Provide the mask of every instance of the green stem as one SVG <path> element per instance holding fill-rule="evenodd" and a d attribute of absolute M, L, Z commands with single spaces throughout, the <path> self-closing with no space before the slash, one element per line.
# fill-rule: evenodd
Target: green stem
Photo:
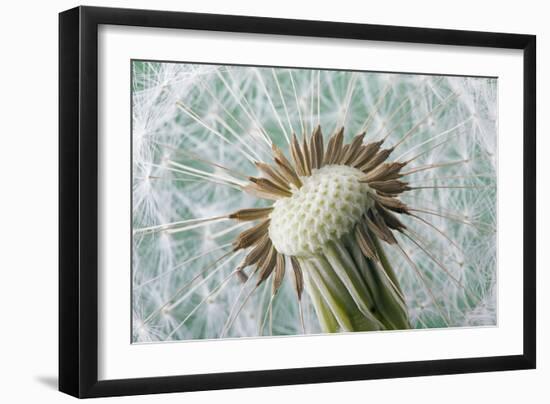
<path fill-rule="evenodd" d="M 406 307 L 394 273 L 380 244 L 375 245 L 380 258 L 380 263 L 372 261 L 364 256 L 353 238 L 348 237 L 340 241 L 330 241 L 325 247 L 323 253 L 311 258 L 297 257 L 304 272 L 305 289 L 311 298 L 323 332 L 354 331 L 365 331 L 410 328 Z"/>
<path fill-rule="evenodd" d="M 402 290 L 401 289 L 396 275 L 393 269 L 388 260 L 384 250 L 379 241 L 374 237 L 372 237 L 377 250 L 380 261 L 386 273 L 390 279 L 400 295 L 403 296 Z"/>
<path fill-rule="evenodd" d="M 301 260 L 301 266 L 303 270 L 304 282 L 305 287 L 311 299 L 319 320 L 321 328 L 324 332 L 333 333 L 338 332 L 339 328 L 338 324 L 330 308 L 328 307 L 317 286 L 313 281 L 310 274 L 311 274 L 312 270 L 310 270 L 307 261 Z"/>

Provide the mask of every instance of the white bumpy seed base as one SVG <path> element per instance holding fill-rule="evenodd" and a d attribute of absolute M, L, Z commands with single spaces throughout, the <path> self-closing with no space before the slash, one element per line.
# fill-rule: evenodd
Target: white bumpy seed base
<path fill-rule="evenodd" d="M 355 225 L 365 211 L 373 205 L 372 199 L 368 195 L 368 184 L 359 182 L 359 178 L 364 174 L 359 170 L 345 165 L 331 165 L 313 170 L 311 176 L 301 177 L 302 187 L 294 191 L 291 197 L 280 199 L 274 205 L 269 230 L 269 235 L 274 246 L 279 253 L 291 256 L 310 256 L 315 255 L 322 251 L 327 241 L 340 239 L 344 235 L 352 231 Z"/>

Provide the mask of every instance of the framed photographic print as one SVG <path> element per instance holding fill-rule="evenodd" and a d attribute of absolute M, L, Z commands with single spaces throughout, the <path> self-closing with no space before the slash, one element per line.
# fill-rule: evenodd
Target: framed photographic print
<path fill-rule="evenodd" d="M 60 13 L 60 390 L 78 398 L 535 368 L 535 36 L 525 35 L 188 13 L 80 7 Z"/>

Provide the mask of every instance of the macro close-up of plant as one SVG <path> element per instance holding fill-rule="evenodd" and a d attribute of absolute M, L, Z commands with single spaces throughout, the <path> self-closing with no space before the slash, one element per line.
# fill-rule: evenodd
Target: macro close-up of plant
<path fill-rule="evenodd" d="M 142 342 L 460 327 L 497 325 L 496 201 L 497 183 L 497 78 L 158 62 L 133 60 L 132 65 L 132 342 Z"/>

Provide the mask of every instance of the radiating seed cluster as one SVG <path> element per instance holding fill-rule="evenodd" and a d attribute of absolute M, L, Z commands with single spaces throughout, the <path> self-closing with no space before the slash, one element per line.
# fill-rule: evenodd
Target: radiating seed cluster
<path fill-rule="evenodd" d="M 404 299 L 392 269 L 384 264 L 384 255 L 378 243 L 398 244 L 394 232 L 404 232 L 406 227 L 397 216 L 411 213 L 406 205 L 397 196 L 411 189 L 406 181 L 402 181 L 402 169 L 413 160 L 387 162 L 394 148 L 383 148 L 384 139 L 364 144 L 365 132 L 359 133 L 348 144 L 344 140 L 344 127 L 340 127 L 330 136 L 325 148 L 321 127 L 317 126 L 310 136 L 304 135 L 300 142 L 294 133 L 290 141 L 290 160 L 274 143 L 272 147 L 274 164 L 256 162 L 261 175 L 257 177 L 249 177 L 249 183 L 241 185 L 243 190 L 261 198 L 276 202 L 270 207 L 239 210 L 229 215 L 229 219 L 257 222 L 254 226 L 240 233 L 233 243 L 234 251 L 249 249 L 238 269 L 239 276 L 245 281 L 254 276 L 258 287 L 272 276 L 273 294 L 279 290 L 285 274 L 287 258 L 291 260 L 297 295 L 300 300 L 304 286 L 304 277 L 311 275 L 302 270 L 300 258 L 322 256 L 325 245 L 329 242 L 337 242 L 345 235 L 352 238 L 357 245 L 358 261 L 366 260 L 382 272 L 381 278 L 393 279 L 383 287 L 393 296 L 383 305 L 390 303 L 400 307 L 394 312 L 396 323 L 385 317 L 387 328 L 407 328 L 409 324 L 404 306 Z M 360 279 L 351 258 L 340 255 L 333 264 L 347 267 L 353 271 L 338 282 L 328 282 L 329 288 L 341 282 L 349 283 L 353 277 Z M 355 324 L 366 329 L 380 329 L 377 324 L 368 321 Z M 333 269 L 329 264 L 321 272 L 328 276 Z M 363 311 L 359 316 L 377 317 L 372 313 Z M 351 329 L 353 322 L 348 322 L 341 329 Z M 320 302 L 316 307 L 319 314 L 324 303 Z M 347 260 L 349 264 L 342 264 L 341 259 Z M 318 286 L 326 281 L 318 279 Z M 354 302 L 350 310 L 357 309 Z M 327 325 L 332 330 L 338 329 Z"/>
<path fill-rule="evenodd" d="M 330 165 L 318 169 L 314 169 L 311 176 L 302 178 L 303 186 L 295 191 L 291 197 L 281 199 L 275 202 L 273 211 L 270 216 L 270 221 L 269 235 L 278 253 L 294 256 L 310 256 L 321 252 L 326 242 L 330 240 L 337 240 L 352 229 L 366 210 L 372 206 L 373 202 L 368 196 L 368 185 L 359 181 L 363 173 L 355 168 L 343 165 Z"/>

